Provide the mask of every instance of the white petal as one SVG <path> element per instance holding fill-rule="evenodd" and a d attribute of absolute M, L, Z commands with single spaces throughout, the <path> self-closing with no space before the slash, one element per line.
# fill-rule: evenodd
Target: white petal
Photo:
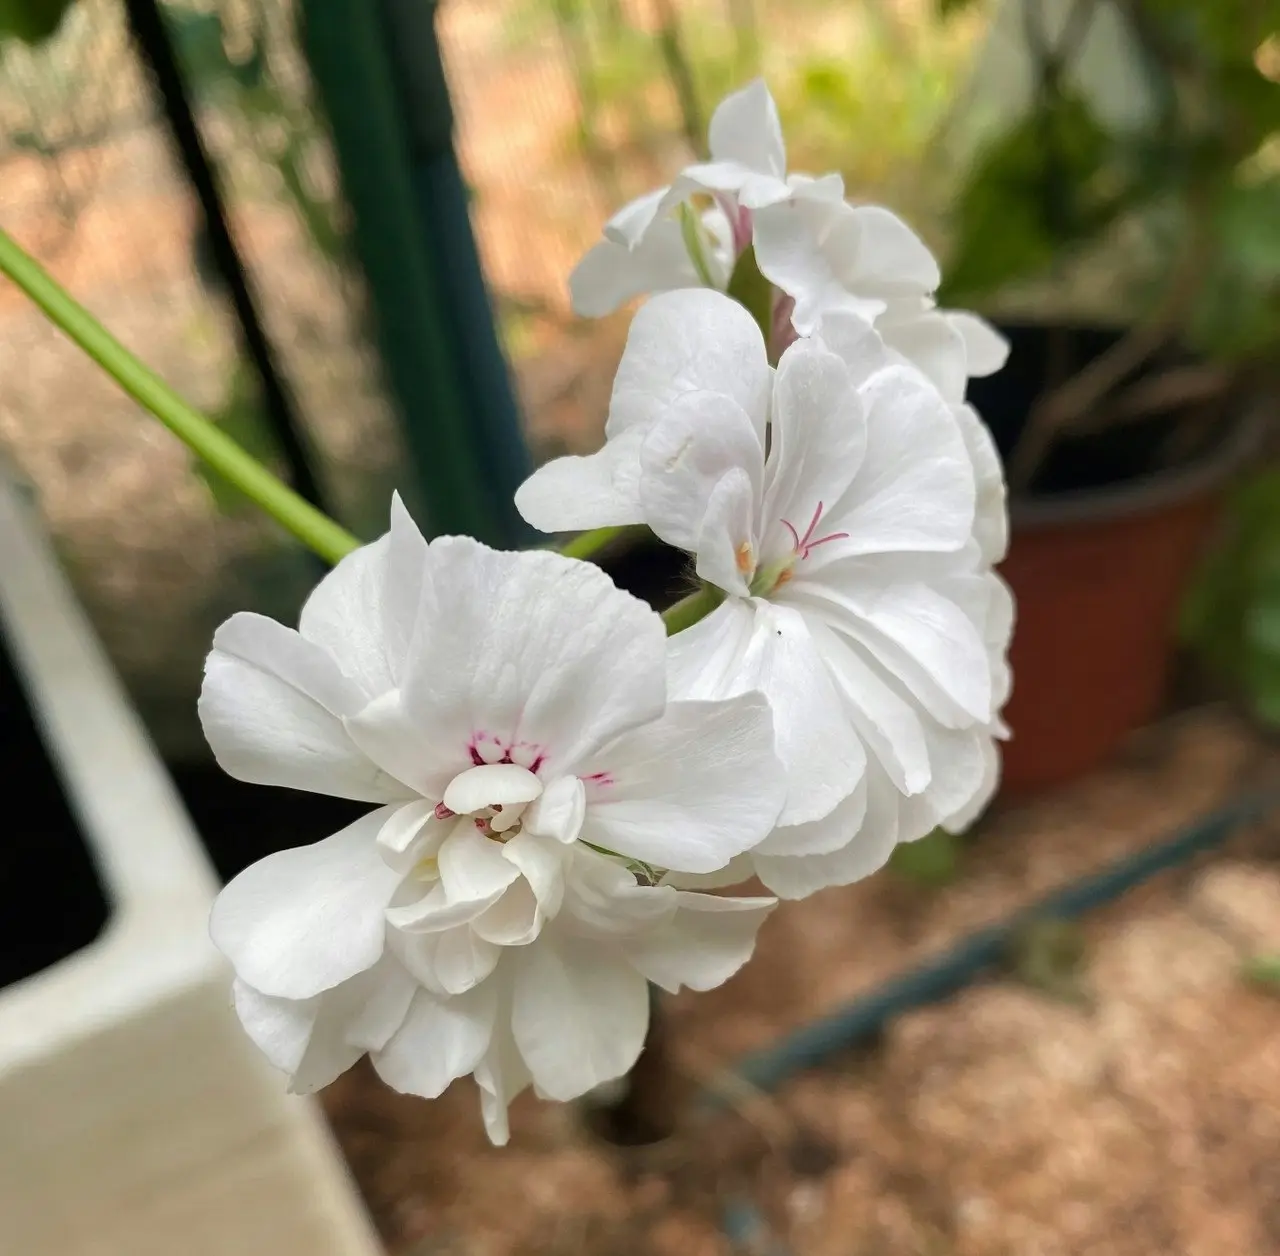
<path fill-rule="evenodd" d="M 568 869 L 559 927 L 566 936 L 606 941 L 630 940 L 652 930 L 669 920 L 676 907 L 675 891 L 668 886 L 642 886 L 621 861 L 580 846 L 575 848 Z"/>
<path fill-rule="evenodd" d="M 878 373 L 859 390 L 866 411 L 867 449 L 857 477 L 842 501 L 824 519 L 827 525 L 849 534 L 848 538 L 816 549 L 805 563 L 809 571 L 844 556 L 894 551 L 954 551 L 967 542 L 973 525 L 975 505 L 974 474 L 960 429 L 951 410 L 937 392 L 908 367 L 891 367 Z"/>
<path fill-rule="evenodd" d="M 502 953 L 501 947 L 477 935 L 467 923 L 436 932 L 408 932 L 394 929 L 389 932 L 387 944 L 401 964 L 428 990 L 440 997 L 465 994 L 483 983 L 494 970 Z"/>
<path fill-rule="evenodd" d="M 464 821 L 456 825 L 442 846 L 437 857 L 441 880 L 451 902 L 488 902 L 514 882 L 519 874 L 518 869 L 503 857 L 503 848 L 501 844 L 483 835 L 468 822 Z"/>
<path fill-rule="evenodd" d="M 450 827 L 442 822 L 433 822 L 434 804 L 427 800 L 419 800 L 398 807 L 391 811 L 377 835 L 377 844 L 380 856 L 387 864 L 401 874 L 409 872 L 421 859 L 435 855 Z M 426 833 L 423 828 L 432 822 L 432 833 Z"/>
<path fill-rule="evenodd" d="M 856 642 L 890 674 L 896 678 L 935 719 L 952 728 L 990 720 L 992 713 L 992 685 L 986 645 L 972 621 L 954 603 L 923 583 L 895 584 L 883 588 L 858 582 L 855 572 L 857 559 L 849 564 L 834 564 L 824 569 L 820 579 L 808 581 L 794 592 L 795 598 L 818 599 L 831 609 L 824 622 Z"/>
<path fill-rule="evenodd" d="M 1011 589 L 998 574 L 991 572 L 986 575 L 988 603 L 984 633 L 992 658 L 993 694 L 994 705 L 998 710 L 1007 701 L 1011 686 L 1011 675 L 1005 654 L 1009 646 L 1015 620 L 1015 606 Z"/>
<path fill-rule="evenodd" d="M 931 293 L 941 281 L 937 262 L 928 248 L 902 219 L 883 207 L 866 205 L 853 207 L 859 230 L 857 277 L 873 291 L 900 293 Z"/>
<path fill-rule="evenodd" d="M 444 792 L 442 801 L 447 808 L 458 814 L 469 814 L 494 805 L 504 806 L 531 803 L 542 793 L 542 783 L 534 773 L 513 763 L 484 763 L 462 771 L 450 783 Z"/>
<path fill-rule="evenodd" d="M 395 689 L 381 695 L 354 715 L 344 719 L 343 725 L 352 743 L 418 795 L 438 800 L 450 781 L 468 762 L 468 741 L 472 726 L 468 718 L 471 713 L 456 703 L 447 707 L 442 703 L 431 713 L 409 707 L 405 690 Z"/>
<path fill-rule="evenodd" d="M 569 844 L 577 840 L 585 817 L 586 803 L 585 787 L 578 776 L 562 776 L 551 781 L 523 815 L 523 828 L 526 833 L 551 838 L 563 844 Z"/>
<path fill-rule="evenodd" d="M 811 333 L 824 314 L 834 309 L 851 309 L 873 318 L 892 297 L 928 294 L 937 286 L 939 276 L 936 261 L 909 227 L 889 211 L 876 206 L 852 206 L 839 202 L 798 198 L 757 211 L 754 224 L 755 251 L 763 274 L 797 301 L 792 323 L 803 336 Z"/>
<path fill-rule="evenodd" d="M 599 452 L 585 456 L 566 456 L 552 460 L 536 470 L 516 491 L 515 504 L 521 516 L 533 527 L 548 533 L 638 523 L 642 518 L 639 491 L 639 451 L 645 431 L 624 431 L 611 438 Z"/>
<path fill-rule="evenodd" d="M 468 995 L 442 999 L 422 990 L 418 992 L 401 1027 L 382 1050 L 371 1055 L 374 1067 L 384 1082 L 397 1091 L 427 1098 L 438 1098 L 452 1081 L 471 1072 L 485 1055 L 493 1033 L 494 993 L 481 987 Z"/>
<path fill-rule="evenodd" d="M 854 481 L 865 455 L 867 436 L 862 404 L 841 358 L 810 341 L 797 341 L 783 354 L 776 375 L 772 421 L 768 485 L 765 510 L 774 539 L 785 533 L 777 526 L 784 517 L 801 536 L 819 504 L 829 509 L 839 502 Z M 819 537 L 829 531 L 823 517 L 818 528 Z M 792 548 L 793 538 L 785 534 L 784 553 Z"/>
<path fill-rule="evenodd" d="M 701 392 L 688 393 L 674 401 L 666 415 L 651 427 L 641 450 L 640 495 L 646 522 L 657 536 L 674 546 L 691 551 L 696 548 L 712 492 L 724 474 L 734 470 L 745 471 L 752 483 L 754 496 L 758 499 L 765 458 L 760 436 L 751 419 L 734 400 L 724 394 Z"/>
<path fill-rule="evenodd" d="M 427 558 L 427 545 L 397 494 L 393 497 L 390 531 L 371 545 L 362 546 L 345 557 L 320 581 L 303 606 L 299 622 L 300 636 L 322 647 L 370 699 L 396 685 L 412 635 Z"/>
<path fill-rule="evenodd" d="M 350 1002 L 344 1016 L 343 1036 L 348 1044 L 364 1051 L 380 1050 L 402 1025 L 419 984 L 389 951 L 374 967 L 322 996 L 326 1010 L 349 990 Z"/>
<path fill-rule="evenodd" d="M 971 406 L 961 405 L 953 411 L 975 471 L 976 487 L 976 505 L 973 533 L 986 563 L 995 564 L 1003 560 L 1008 548 L 1008 518 L 1005 483 L 1002 464 L 993 436 L 976 411 Z"/>
<path fill-rule="evenodd" d="M 862 745 L 801 614 L 793 609 L 754 599 L 747 601 L 733 599 L 671 640 L 669 663 L 673 692 L 700 697 L 739 694 L 758 689 L 767 697 L 773 713 L 775 744 L 787 776 L 787 799 L 777 823 L 787 825 L 809 822 L 828 814 L 855 789 L 866 761 Z"/>
<path fill-rule="evenodd" d="M 689 165 L 680 173 L 664 201 L 663 209 L 668 209 L 680 200 L 698 192 L 727 193 L 742 207 L 753 210 L 789 199 L 791 190 L 786 181 L 770 173 L 763 173 L 737 161 L 714 161 Z"/>
<path fill-rule="evenodd" d="M 738 162 L 760 172 L 783 178 L 786 172 L 785 147 L 776 105 L 763 79 L 757 77 L 745 87 L 725 97 L 714 111 L 709 126 L 709 148 L 714 160 Z"/>
<path fill-rule="evenodd" d="M 232 993 L 235 1010 L 247 1034 L 275 1068 L 292 1075 L 298 1071 L 311 1039 L 323 994 L 303 1000 L 288 1000 L 263 995 L 238 978 L 232 983 Z M 334 1072 L 335 1077 L 359 1057 L 358 1049 L 347 1064 Z"/>
<path fill-rule="evenodd" d="M 385 929 L 384 912 L 400 877 L 379 858 L 375 837 L 389 815 L 388 809 L 378 809 L 338 833 L 315 844 L 272 854 L 238 874 L 219 894 L 210 917 L 210 934 L 215 944 L 231 962 L 238 977 L 263 994 L 292 999 L 307 999 L 371 967 L 383 953 Z"/>
<path fill-rule="evenodd" d="M 953 817 L 962 816 L 985 805 L 995 784 L 989 734 L 985 729 L 947 730 L 929 721 L 926 728 L 932 774 L 929 787 L 920 794 L 904 799 L 901 804 L 899 841 L 916 840 Z"/>
<path fill-rule="evenodd" d="M 886 319 L 876 324 L 887 345 L 899 353 L 924 374 L 952 406 L 963 403 L 968 376 L 965 344 L 960 334 L 944 316 L 932 310 L 913 318 L 892 322 Z"/>
<path fill-rule="evenodd" d="M 851 310 L 835 309 L 824 314 L 813 336 L 814 342 L 834 353 L 844 362 L 851 381 L 860 386 L 877 372 L 893 364 L 895 360 L 880 334 L 867 318 Z"/>
<path fill-rule="evenodd" d="M 476 936 L 499 947 L 522 946 L 532 943 L 540 933 L 545 916 L 529 883 L 522 879 L 514 883 L 501 898 L 476 918 L 470 927 Z"/>
<path fill-rule="evenodd" d="M 572 308 L 581 317 L 600 317 L 610 313 L 640 294 L 700 286 L 701 279 L 688 252 L 679 223 L 673 218 L 665 216 L 651 222 L 634 248 L 608 239 L 597 244 L 585 254 L 571 273 L 569 282 Z"/>
<path fill-rule="evenodd" d="M 505 1016 L 500 1008 L 489 1047 L 484 1057 L 475 1067 L 475 1078 L 481 1093 L 482 1113 L 486 1131 L 492 1143 L 499 1146 L 505 1145 L 509 1138 L 508 1105 L 532 1083 L 532 1077 L 520 1054 L 509 1025 L 509 1010 Z"/>
<path fill-rule="evenodd" d="M 826 251 L 841 231 L 852 236 L 856 250 L 857 230 L 849 206 L 807 198 L 794 198 L 756 210 L 753 217 L 753 244 L 758 265 L 766 278 L 795 301 L 791 322 L 801 335 L 811 335 L 823 314 L 851 303 L 870 319 L 884 307 L 881 299 L 863 305 L 843 286 Z"/>
<path fill-rule="evenodd" d="M 779 824 L 800 824 L 826 816 L 855 789 L 865 767 L 865 753 L 856 731 L 831 680 L 803 616 L 791 608 L 764 603 L 758 605 L 756 632 L 746 664 L 754 685 L 766 695 L 773 710 L 777 748 L 788 774 L 788 800 L 778 820 Z"/>
<path fill-rule="evenodd" d="M 972 377 L 988 376 L 1002 369 L 1009 355 L 1009 342 L 987 321 L 969 311 L 944 311 L 944 315 L 963 339 L 967 354 L 968 375 Z"/>
<path fill-rule="evenodd" d="M 546 777 L 574 772 L 582 756 L 625 730 L 654 720 L 664 709 L 666 634 L 660 617 L 640 600 L 620 591 L 599 567 L 549 552 L 498 552 L 463 537 L 447 537 L 431 542 L 436 588 L 448 593 L 448 611 L 432 618 L 417 640 L 402 693 L 419 726 L 441 721 L 453 728 L 470 723 L 472 737 L 486 736 L 523 747 Z"/>
<path fill-rule="evenodd" d="M 940 824 L 949 831 L 956 833 L 963 832 L 973 824 L 985 809 L 998 790 L 1001 772 L 1000 750 L 995 740 L 988 736 L 981 740 L 980 746 L 983 762 L 983 773 L 971 796 L 962 804 L 949 813 L 941 817 Z"/>
<path fill-rule="evenodd" d="M 906 794 L 915 794 L 926 788 L 930 779 L 930 761 L 922 716 L 903 696 L 890 686 L 856 648 L 822 624 L 813 624 L 812 630 L 820 652 L 848 705 L 848 713 L 877 762 L 885 769 L 896 788 Z"/>
<path fill-rule="evenodd" d="M 726 865 L 732 857 L 755 845 L 772 827 L 785 797 L 785 779 L 774 751 L 769 706 L 761 694 L 747 694 L 719 702 L 672 702 L 661 719 L 627 734 L 601 752 L 593 767 L 603 775 L 588 808 L 583 837 L 603 847 L 666 869 L 707 873 Z"/>
<path fill-rule="evenodd" d="M 748 578 L 757 564 L 755 533 L 758 496 L 756 485 L 745 469 L 736 467 L 722 476 L 710 493 L 696 542 L 696 573 L 703 580 L 739 597 L 746 597 L 749 592 Z"/>
<path fill-rule="evenodd" d="M 615 377 L 607 431 L 611 441 L 630 426 L 655 422 L 683 394 L 696 391 L 721 392 L 732 398 L 760 426 L 767 413 L 771 376 L 763 337 L 752 316 L 736 301 L 706 289 L 689 289 L 657 295 L 640 308 L 630 327 L 627 343 Z"/>
<path fill-rule="evenodd" d="M 564 893 L 567 861 L 572 857 L 570 851 L 558 841 L 535 835 L 526 830 L 505 843 L 502 849 L 503 857 L 517 868 L 528 883 L 542 912 L 548 916 L 554 916 L 559 909 Z"/>
<path fill-rule="evenodd" d="M 416 986 L 395 960 L 385 959 L 371 969 L 316 997 L 299 1001 L 268 997 L 238 980 L 233 983 L 234 1007 L 247 1033 L 273 1065 L 290 1075 L 289 1089 L 294 1093 L 306 1094 L 322 1088 L 355 1063 L 368 1048 L 381 1046 L 401 1024 Z"/>
<path fill-rule="evenodd" d="M 496 889 L 486 897 L 456 900 L 451 900 L 443 884 L 438 881 L 422 894 L 423 883 L 410 875 L 402 885 L 397 898 L 405 898 L 387 909 L 386 919 L 391 931 L 388 936 L 393 948 L 398 947 L 403 937 L 433 936 L 468 925 L 500 898 L 506 887 Z M 418 959 L 409 958 L 404 961 L 417 971 Z"/>
<path fill-rule="evenodd" d="M 650 228 L 670 187 L 660 187 L 624 205 L 609 219 L 604 228 L 606 240 L 632 247 L 639 243 Z"/>
<path fill-rule="evenodd" d="M 868 771 L 867 809 L 861 826 L 846 844 L 828 853 L 788 857 L 756 856 L 754 860 L 758 877 L 766 886 L 781 897 L 789 899 L 804 898 L 827 887 L 851 884 L 880 869 L 887 861 L 898 839 L 898 797 L 894 788 L 884 775 L 873 766 Z"/>
<path fill-rule="evenodd" d="M 732 598 L 725 601 L 710 614 L 670 639 L 667 663 L 669 690 L 672 699 L 716 699 L 734 696 L 750 690 L 749 677 L 744 672 L 744 661 L 756 631 L 755 600 Z"/>
<path fill-rule="evenodd" d="M 343 726 L 341 717 L 364 704 L 362 690 L 341 674 L 335 661 L 316 645 L 274 621 L 242 611 L 218 628 L 207 664 L 198 708 L 203 729 L 220 767 L 238 779 L 260 784 L 273 784 L 359 800 L 381 802 L 412 795 L 410 790 L 389 776 L 354 745 Z"/>
<path fill-rule="evenodd" d="M 613 948 L 602 945 L 587 948 L 545 933 L 536 944 L 518 951 L 511 1029 L 538 1090 L 547 1097 L 564 1101 L 575 1099 L 596 1086 L 624 1075 L 634 1064 L 642 1048 L 649 1018 L 648 987 L 643 977 Z"/>
<path fill-rule="evenodd" d="M 867 773 L 864 773 L 853 792 L 828 815 L 818 820 L 791 826 L 778 826 L 750 852 L 752 857 L 766 856 L 827 854 L 846 845 L 862 826 L 867 808 Z"/>
<path fill-rule="evenodd" d="M 669 923 L 628 945 L 628 955 L 634 965 L 649 981 L 674 994 L 683 986 L 700 992 L 717 987 L 739 970 L 751 956 L 759 927 L 776 903 L 770 898 L 729 898 L 681 891 L 677 893 L 677 910 Z"/>
<path fill-rule="evenodd" d="M 703 892 L 740 884 L 751 879 L 755 875 L 752 860 L 752 852 L 747 852 L 737 856 L 724 868 L 712 873 L 703 874 L 685 873 L 670 873 L 663 878 L 662 884 L 677 889 Z"/>

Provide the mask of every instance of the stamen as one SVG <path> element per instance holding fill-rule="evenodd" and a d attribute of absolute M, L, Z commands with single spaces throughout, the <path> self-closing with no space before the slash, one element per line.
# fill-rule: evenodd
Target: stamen
<path fill-rule="evenodd" d="M 848 532 L 839 532 L 812 539 L 824 509 L 824 503 L 819 501 L 804 535 L 800 536 L 794 526 L 786 519 L 781 520 L 783 526 L 787 528 L 793 540 L 793 551 L 801 559 L 807 558 L 810 552 L 817 547 L 830 541 L 849 538 Z"/>

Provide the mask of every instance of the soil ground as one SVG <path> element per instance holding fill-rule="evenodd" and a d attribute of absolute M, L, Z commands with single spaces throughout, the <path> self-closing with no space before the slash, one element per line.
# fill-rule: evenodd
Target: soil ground
<path fill-rule="evenodd" d="M 1244 979 L 1241 966 L 1256 955 L 1280 953 L 1280 814 L 1233 836 L 1224 847 L 1147 883 L 1068 934 L 1076 963 L 1023 961 L 951 999 L 894 1021 L 878 1043 L 796 1076 L 771 1097 L 731 1084 L 733 1060 L 840 1006 L 961 935 L 1192 821 L 1252 782 L 1275 778 L 1280 756 L 1227 713 L 1205 708 L 1140 735 L 1116 765 L 1048 799 L 996 808 L 966 850 L 960 877 L 943 889 L 925 889 L 891 872 L 778 909 L 764 930 L 753 962 L 720 990 L 667 1001 L 673 1051 L 684 1076 L 729 1101 L 713 1114 L 691 1114 L 673 1138 L 648 1150 L 609 1148 L 590 1134 L 581 1109 L 518 1100 L 511 1146 L 494 1150 L 483 1139 L 474 1086 L 461 1082 L 433 1104 L 389 1093 L 366 1068 L 351 1072 L 323 1097 L 334 1127 L 393 1256 L 454 1252 L 477 1256 L 726 1256 L 733 1251 L 815 1256 L 1266 1256 L 1280 1249 L 1280 998 Z M 721 1226 L 739 1229 L 736 1248 Z"/>

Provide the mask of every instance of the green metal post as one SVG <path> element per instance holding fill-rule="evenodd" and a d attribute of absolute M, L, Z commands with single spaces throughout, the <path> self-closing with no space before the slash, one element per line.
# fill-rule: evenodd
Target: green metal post
<path fill-rule="evenodd" d="M 424 236 L 410 162 L 411 146 L 384 27 L 377 7 L 368 0 L 301 0 L 301 37 L 314 80 L 326 109 L 348 204 L 352 211 L 354 244 L 369 285 L 386 376 L 399 407 L 429 516 L 424 522 L 434 532 L 466 533 L 494 543 L 504 542 L 503 507 L 484 463 L 482 434 L 470 415 L 460 379 L 458 350 L 448 328 L 449 312 L 434 259 Z"/>

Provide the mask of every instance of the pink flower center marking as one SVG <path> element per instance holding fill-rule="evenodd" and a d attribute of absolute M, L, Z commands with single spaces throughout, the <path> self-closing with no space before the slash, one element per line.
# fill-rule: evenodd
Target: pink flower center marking
<path fill-rule="evenodd" d="M 737 205 L 732 197 L 721 191 L 712 195 L 729 222 L 731 231 L 731 245 L 735 258 L 741 255 L 752 242 L 753 232 L 753 212 L 748 208 Z"/>
<path fill-rule="evenodd" d="M 787 520 L 780 520 L 792 536 L 794 553 L 801 559 L 807 558 L 812 550 L 818 546 L 834 540 L 847 539 L 849 535 L 847 532 L 835 532 L 815 539 L 814 535 L 824 509 L 824 503 L 819 501 L 811 520 L 803 536 L 799 535 L 796 528 Z"/>
<path fill-rule="evenodd" d="M 546 759 L 546 751 L 534 743 L 524 742 L 504 743 L 500 738 L 483 731 L 476 731 L 468 742 L 468 753 L 473 766 L 480 766 L 497 763 L 508 764 L 514 763 L 537 774 Z"/>

